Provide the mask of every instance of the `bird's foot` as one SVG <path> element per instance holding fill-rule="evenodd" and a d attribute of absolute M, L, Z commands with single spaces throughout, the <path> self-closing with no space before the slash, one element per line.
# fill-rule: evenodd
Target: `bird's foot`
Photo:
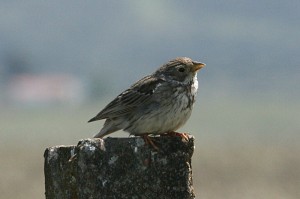
<path fill-rule="evenodd" d="M 189 134 L 187 133 L 180 133 L 172 131 L 164 134 L 161 135 L 164 136 L 178 136 L 182 138 L 182 140 L 187 141 L 189 140 Z"/>
<path fill-rule="evenodd" d="M 151 145 L 155 150 L 159 151 L 159 149 L 155 144 L 151 138 L 150 138 L 148 134 L 144 134 L 143 136 L 142 134 L 142 138 L 143 138 L 146 145 Z"/>

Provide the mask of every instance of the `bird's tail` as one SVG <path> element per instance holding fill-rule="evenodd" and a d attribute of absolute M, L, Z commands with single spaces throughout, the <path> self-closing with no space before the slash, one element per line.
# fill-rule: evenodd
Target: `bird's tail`
<path fill-rule="evenodd" d="M 94 134 L 94 138 L 102 138 L 107 135 L 112 133 L 121 129 L 122 128 L 120 128 L 117 126 L 111 121 L 107 119 L 103 127 L 100 131 L 100 132 L 95 135 Z"/>
<path fill-rule="evenodd" d="M 110 134 L 111 133 L 104 132 L 101 130 L 100 132 L 94 135 L 94 138 L 102 138 L 106 135 Z"/>

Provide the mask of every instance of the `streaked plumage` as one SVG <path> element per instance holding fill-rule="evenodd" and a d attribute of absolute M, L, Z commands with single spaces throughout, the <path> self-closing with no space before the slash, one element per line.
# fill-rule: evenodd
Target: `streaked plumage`
<path fill-rule="evenodd" d="M 106 135 L 122 129 L 127 132 L 134 135 L 151 134 L 159 134 L 171 132 L 176 130 L 180 127 L 187 121 L 191 114 L 197 91 L 198 83 L 196 74 L 198 70 L 205 66 L 205 64 L 193 61 L 189 58 L 184 57 L 180 57 L 170 61 L 162 66 L 152 74 L 145 77 L 138 81 L 129 88 L 120 94 L 92 119 L 89 122 L 106 119 L 104 126 L 101 130 L 95 137 L 102 137 Z"/>

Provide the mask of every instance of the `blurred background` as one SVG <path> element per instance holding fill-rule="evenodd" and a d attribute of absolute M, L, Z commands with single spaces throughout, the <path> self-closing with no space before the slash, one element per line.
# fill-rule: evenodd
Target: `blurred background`
<path fill-rule="evenodd" d="M 196 147 L 193 159 L 193 169 L 194 187 L 198 198 L 216 199 L 223 198 L 234 199 L 249 198 L 280 199 L 300 198 L 300 56 L 300 38 L 300 0 L 281 1 L 277 0 L 227 1 L 204 0 L 200 1 L 86 1 L 72 0 L 60 1 L 56 0 L 46 1 L 10 1 L 2 0 L 0 4 L 0 174 L 0 188 L 1 198 L 44 198 L 43 154 L 46 147 L 57 145 L 69 145 L 77 144 L 78 140 L 91 137 L 101 128 L 103 122 L 86 123 L 89 119 L 96 115 L 108 102 L 138 79 L 152 72 L 162 64 L 173 58 L 180 56 L 187 56 L 207 64 L 198 74 L 199 92 L 192 116 L 188 123 L 178 131 L 192 133 L 196 139 Z M 125 133 L 119 132 L 111 136 L 129 136 Z"/>

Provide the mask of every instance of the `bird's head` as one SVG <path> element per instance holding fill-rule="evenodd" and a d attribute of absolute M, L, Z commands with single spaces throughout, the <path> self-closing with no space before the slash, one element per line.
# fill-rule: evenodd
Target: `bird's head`
<path fill-rule="evenodd" d="M 193 79 L 196 75 L 197 71 L 204 67 L 206 65 L 203 63 L 198 62 L 186 57 L 178 57 L 168 62 L 160 67 L 154 74 L 158 76 L 164 77 L 167 80 L 172 80 L 184 83 L 187 83 L 193 80 Z"/>

